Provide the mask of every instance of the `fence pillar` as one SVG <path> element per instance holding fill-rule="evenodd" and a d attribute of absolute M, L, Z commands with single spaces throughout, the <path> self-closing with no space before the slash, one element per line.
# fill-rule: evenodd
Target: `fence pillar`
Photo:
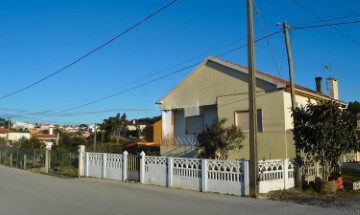
<path fill-rule="evenodd" d="M 102 178 L 105 179 L 106 177 L 106 167 L 107 163 L 106 165 L 107 159 L 107 154 L 105 153 L 103 153 L 103 157 L 102 168 Z"/>
<path fill-rule="evenodd" d="M 23 168 L 25 171 L 26 168 L 27 158 L 26 154 L 24 154 L 23 164 Z"/>
<path fill-rule="evenodd" d="M 88 177 L 89 175 L 89 153 L 85 152 L 84 151 L 85 155 L 85 177 Z"/>
<path fill-rule="evenodd" d="M 32 158 L 33 164 L 33 168 L 35 168 L 35 158 L 36 152 L 34 148 L 33 153 L 33 160 Z"/>
<path fill-rule="evenodd" d="M 206 159 L 202 159 L 201 162 L 201 172 L 202 186 L 202 190 L 200 191 L 205 192 L 207 191 L 207 181 L 208 177 L 207 176 L 208 170 L 207 161 Z"/>
<path fill-rule="evenodd" d="M 122 181 L 124 181 L 124 183 L 127 179 L 127 160 L 128 152 L 125 150 L 123 153 L 123 161 L 122 172 L 123 170 L 122 175 L 123 176 Z"/>
<path fill-rule="evenodd" d="M 13 158 L 12 153 L 10 153 L 10 161 L 9 165 L 12 166 L 13 162 L 12 158 L 12 156 Z"/>
<path fill-rule="evenodd" d="M 140 154 L 141 158 L 140 159 L 140 183 L 143 184 L 144 184 L 144 182 L 145 176 L 144 178 L 145 172 L 145 153 L 143 150 Z"/>
<path fill-rule="evenodd" d="M 244 167 L 243 171 L 244 181 L 242 183 L 244 184 L 243 188 L 244 187 L 243 195 L 248 196 L 249 194 L 250 185 L 249 182 L 249 161 L 245 160 L 241 162 L 243 162 L 243 167 Z M 258 189 L 260 190 L 260 185 L 259 183 Z"/>
<path fill-rule="evenodd" d="M 284 171 L 283 175 L 284 181 L 284 189 L 288 189 L 289 177 L 288 178 L 289 174 L 289 168 L 288 170 L 289 164 L 289 159 L 284 159 L 283 161 L 284 169 L 283 167 Z"/>
<path fill-rule="evenodd" d="M 78 146 L 78 154 L 79 152 L 78 159 L 78 177 L 80 177 L 84 176 L 84 158 L 83 156 L 85 152 L 85 145 L 82 145 Z"/>
<path fill-rule="evenodd" d="M 167 176 L 167 187 L 172 187 L 173 173 L 173 159 L 172 157 L 168 157 Z"/>
<path fill-rule="evenodd" d="M 47 148 L 45 151 L 45 171 L 44 169 L 45 173 L 48 173 L 49 167 L 49 159 L 50 161 L 49 155 L 49 151 Z"/>

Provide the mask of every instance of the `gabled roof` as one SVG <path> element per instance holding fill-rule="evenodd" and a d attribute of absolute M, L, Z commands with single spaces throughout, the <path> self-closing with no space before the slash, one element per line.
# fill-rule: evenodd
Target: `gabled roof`
<path fill-rule="evenodd" d="M 10 130 L 2 128 L 0 128 L 0 134 L 15 133 L 25 133 L 27 132 L 22 132 Z"/>
<path fill-rule="evenodd" d="M 244 66 L 221 59 L 217 57 L 209 56 L 201 64 L 186 77 L 178 84 L 159 100 L 155 103 L 161 104 L 161 101 L 166 97 L 180 85 L 186 79 L 192 74 L 197 71 L 200 67 L 204 65 L 208 62 L 211 61 L 243 73 L 248 74 L 248 68 Z M 286 88 L 290 88 L 290 82 L 281 78 L 259 71 L 255 71 L 256 78 L 273 84 L 279 89 Z M 295 90 L 296 92 L 300 92 L 310 95 L 308 96 L 316 97 L 322 99 L 331 99 L 331 98 L 325 95 L 320 94 L 315 91 L 299 85 L 295 84 Z M 346 104 L 345 102 L 341 102 L 341 103 Z"/>
<path fill-rule="evenodd" d="M 59 137 L 55 134 L 33 134 L 32 136 L 33 138 L 42 139 L 56 139 Z"/>

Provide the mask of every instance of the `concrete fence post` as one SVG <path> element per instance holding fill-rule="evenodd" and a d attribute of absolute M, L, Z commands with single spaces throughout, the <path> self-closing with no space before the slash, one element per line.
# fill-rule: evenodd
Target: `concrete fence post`
<path fill-rule="evenodd" d="M 289 164 L 289 159 L 284 159 L 283 162 L 284 168 L 283 168 L 284 170 L 283 175 L 284 185 L 284 189 L 287 189 L 288 188 L 289 180 L 288 176 L 289 174 L 289 168 L 288 170 Z"/>
<path fill-rule="evenodd" d="M 123 170 L 122 174 L 123 176 L 122 181 L 124 181 L 124 183 L 127 179 L 127 162 L 128 152 L 125 150 L 123 153 L 123 161 L 122 172 Z"/>
<path fill-rule="evenodd" d="M 78 148 L 78 154 L 79 152 L 78 157 L 78 177 L 80 177 L 84 176 L 84 156 L 83 158 L 85 151 L 85 145 L 79 145 Z"/>
<path fill-rule="evenodd" d="M 249 180 L 249 161 L 245 160 L 241 162 L 243 162 L 243 168 L 244 166 L 243 171 L 244 180 L 243 182 L 244 186 L 243 186 L 244 188 L 243 195 L 248 196 L 249 194 L 249 187 L 250 189 Z M 260 190 L 260 185 L 259 183 L 258 189 Z"/>
<path fill-rule="evenodd" d="M 207 161 L 206 159 L 202 159 L 201 162 L 201 172 L 202 186 L 202 190 L 200 191 L 205 192 L 207 191 L 207 181 L 208 177 L 207 176 L 208 170 Z"/>
<path fill-rule="evenodd" d="M 172 157 L 168 157 L 167 176 L 167 187 L 172 187 L 173 173 L 173 159 Z"/>
<path fill-rule="evenodd" d="M 85 177 L 88 177 L 89 175 L 89 153 L 87 152 L 85 152 Z"/>
<path fill-rule="evenodd" d="M 102 166 L 102 178 L 105 179 L 106 177 L 106 170 L 107 162 L 106 164 L 107 160 L 107 154 L 105 153 L 103 153 L 103 157 L 102 155 L 103 159 Z"/>
<path fill-rule="evenodd" d="M 25 171 L 26 167 L 27 159 L 27 155 L 25 154 L 24 153 L 23 164 L 23 168 Z"/>
<path fill-rule="evenodd" d="M 141 158 L 140 156 L 140 183 L 143 184 L 144 184 L 145 180 L 144 182 L 145 176 L 144 178 L 145 174 L 145 153 L 143 150 L 140 154 Z"/>
<path fill-rule="evenodd" d="M 48 173 L 49 167 L 49 158 L 50 160 L 49 155 L 49 151 L 47 148 L 45 151 L 45 170 L 44 168 L 45 173 Z"/>

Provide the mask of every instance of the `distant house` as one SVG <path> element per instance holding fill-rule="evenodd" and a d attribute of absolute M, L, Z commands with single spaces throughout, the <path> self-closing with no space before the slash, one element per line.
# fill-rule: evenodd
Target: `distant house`
<path fill-rule="evenodd" d="M 248 77 L 247 68 L 215 57 L 210 57 L 158 101 L 162 112 L 162 145 L 191 146 L 196 143 L 196 136 L 201 132 L 217 118 L 227 118 L 226 126 L 235 125 L 240 127 L 245 134 L 246 138 L 243 142 L 244 148 L 239 151 L 230 152 L 229 159 L 249 159 L 249 142 L 248 138 L 249 122 Z M 290 83 L 283 79 L 256 70 L 256 85 L 258 157 L 260 159 L 271 159 L 290 158 L 295 156 L 294 141 L 293 142 L 291 108 Z M 338 100 L 338 91 L 337 80 L 333 78 L 328 78 L 330 96 L 324 95 L 321 88 L 321 81 L 318 77 L 315 91 L 295 84 L 296 106 L 306 104 L 308 100 L 314 101 L 322 99 L 331 99 Z M 339 101 L 345 107 L 346 103 Z"/>
<path fill-rule="evenodd" d="M 9 141 L 9 144 L 13 144 L 11 143 L 21 140 L 23 138 L 30 139 L 30 133 L 20 132 L 10 130 L 6 129 L 0 128 L 0 138 L 3 138 Z"/>
<path fill-rule="evenodd" d="M 58 145 L 59 143 L 59 134 L 54 134 L 53 132 L 53 128 L 50 128 L 49 133 L 50 134 L 41 134 L 43 133 L 32 134 L 32 138 L 35 138 L 43 142 L 47 147 L 47 148 L 51 148 L 52 145 Z"/>
<path fill-rule="evenodd" d="M 12 127 L 14 129 L 33 129 L 35 128 L 35 124 L 34 126 L 31 122 L 15 122 Z"/>
<path fill-rule="evenodd" d="M 56 127 L 52 124 L 43 124 L 40 126 L 40 130 L 50 130 L 48 129 L 53 128 Z"/>
<path fill-rule="evenodd" d="M 138 130 L 138 128 L 141 132 L 148 124 L 149 123 L 140 122 L 136 122 L 134 119 L 133 124 L 129 124 L 125 127 L 127 127 L 127 130 L 132 131 Z"/>

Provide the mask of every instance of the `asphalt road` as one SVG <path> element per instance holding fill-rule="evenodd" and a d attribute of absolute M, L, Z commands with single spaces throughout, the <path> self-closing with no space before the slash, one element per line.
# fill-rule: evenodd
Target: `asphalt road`
<path fill-rule="evenodd" d="M 95 179 L 83 178 L 70 179 L 38 174 L 20 170 L 0 166 L 0 215 L 62 215 L 66 214 L 87 215 L 134 214 L 214 214 L 218 215 L 227 214 L 287 214 L 285 215 L 294 214 L 351 214 L 350 212 L 342 211 L 338 211 L 331 209 L 258 199 L 210 193 L 206 193 L 154 186 Z"/>

